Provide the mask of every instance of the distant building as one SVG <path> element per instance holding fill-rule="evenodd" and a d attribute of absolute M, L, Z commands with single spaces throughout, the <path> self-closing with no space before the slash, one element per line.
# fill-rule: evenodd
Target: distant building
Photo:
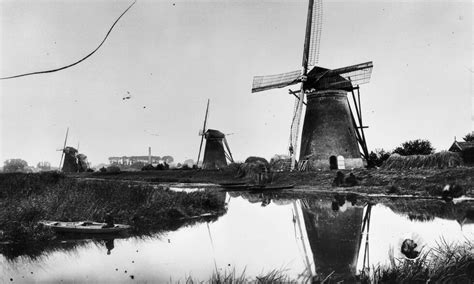
<path fill-rule="evenodd" d="M 149 160 L 150 156 L 124 156 L 120 157 L 109 157 L 109 162 L 112 166 L 113 164 L 120 165 L 129 166 L 136 163 L 140 163 L 149 164 Z M 151 156 L 151 164 L 157 164 L 161 162 L 161 158 L 158 156 Z"/>
<path fill-rule="evenodd" d="M 39 169 L 41 171 L 47 171 L 51 170 L 51 164 L 49 162 L 45 161 L 39 161 L 37 165 L 37 169 Z"/>
<path fill-rule="evenodd" d="M 474 148 L 474 142 L 470 142 L 458 141 L 455 140 L 451 146 L 448 151 L 453 152 L 461 152 L 466 150 L 470 148 Z"/>
<path fill-rule="evenodd" d="M 457 141 L 455 140 L 451 146 L 448 151 L 453 152 L 459 153 L 465 163 L 471 164 L 474 163 L 474 141 L 466 142 Z"/>

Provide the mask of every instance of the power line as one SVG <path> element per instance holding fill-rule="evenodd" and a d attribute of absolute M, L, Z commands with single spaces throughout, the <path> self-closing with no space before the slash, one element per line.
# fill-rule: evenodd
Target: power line
<path fill-rule="evenodd" d="M 94 54 L 103 44 L 106 40 L 116 24 L 121 18 L 136 2 L 136 0 L 115 20 L 115 21 L 98 47 L 96 48 L 86 56 L 79 60 L 71 64 L 58 68 L 49 70 L 39 71 L 27 73 L 11 76 L 5 77 L 1 77 L 0 80 L 3 80 L 16 78 L 33 75 L 43 74 L 47 73 L 51 73 L 63 70 L 74 66 L 80 63 L 88 58 Z"/>

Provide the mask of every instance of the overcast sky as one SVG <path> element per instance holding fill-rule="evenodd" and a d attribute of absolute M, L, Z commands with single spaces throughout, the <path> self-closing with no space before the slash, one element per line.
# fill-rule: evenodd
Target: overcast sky
<path fill-rule="evenodd" d="M 307 1 L 151 1 L 139 0 L 119 22 L 99 51 L 82 63 L 60 72 L 0 81 L 0 160 L 23 157 L 30 165 L 49 160 L 56 167 L 61 155 L 55 150 L 62 146 L 66 129 L 70 127 L 68 145 L 80 148 L 93 164 L 107 162 L 108 156 L 129 155 L 146 155 L 150 145 L 155 156 L 171 155 L 178 161 L 197 158 L 200 139 L 198 132 L 202 126 L 207 98 L 211 99 L 208 127 L 234 134 L 227 137 L 235 160 L 242 160 L 251 155 L 269 157 L 287 152 L 294 99 L 288 93 L 287 88 L 251 94 L 252 76 L 286 72 L 300 69 L 305 29 Z M 373 60 L 374 67 L 371 82 L 361 86 L 363 119 L 370 128 L 366 131 L 369 149 L 379 148 L 392 149 L 406 140 L 419 138 L 429 139 L 437 150 L 448 149 L 455 136 L 460 138 L 473 130 L 472 41 L 472 3 L 466 1 L 323 1 L 323 22 L 319 65 L 329 69 Z M 71 63 L 86 55 L 98 45 L 114 21 L 130 5 L 130 1 L 2 1 L 0 5 L 0 77 L 58 67 Z M 128 91 L 132 99 L 123 100 Z"/>

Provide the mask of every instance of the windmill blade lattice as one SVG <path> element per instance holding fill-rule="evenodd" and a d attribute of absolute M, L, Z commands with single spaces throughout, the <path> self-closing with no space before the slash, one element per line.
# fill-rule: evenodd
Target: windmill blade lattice
<path fill-rule="evenodd" d="M 372 62 L 368 62 L 336 69 L 329 71 L 330 75 L 332 73 L 337 74 L 351 81 L 353 85 L 359 85 L 369 83 L 370 81 L 373 66 Z"/>
<path fill-rule="evenodd" d="M 319 60 L 319 55 L 321 35 L 322 25 L 323 12 L 323 7 L 322 0 L 315 0 L 312 11 L 311 31 L 310 40 L 308 60 L 308 66 L 311 67 L 316 66 Z"/>
<path fill-rule="evenodd" d="M 300 82 L 301 77 L 302 73 L 299 69 L 298 71 L 293 71 L 285 73 L 277 74 L 273 75 L 255 76 L 253 80 L 252 89 L 252 93 L 258 92 L 270 89 L 279 88 L 285 87 Z"/>
<path fill-rule="evenodd" d="M 199 163 L 200 157 L 205 134 L 206 132 L 206 126 L 209 113 L 209 107 L 210 99 L 208 99 L 207 103 L 205 116 L 203 125 L 202 134 L 200 132 L 201 138 L 201 139 L 198 156 L 196 164 L 197 166 Z"/>
<path fill-rule="evenodd" d="M 68 135 L 69 129 L 69 128 L 68 126 L 66 133 L 63 147 L 61 151 L 62 151 L 61 157 L 59 165 L 59 170 L 61 171 L 62 164 L 64 156 L 64 150 L 66 147 Z"/>
<path fill-rule="evenodd" d="M 318 67 L 315 67 L 309 72 L 308 77 L 310 82 L 309 87 L 319 89 L 317 90 L 336 89 L 343 89 L 349 91 L 353 89 L 356 86 L 367 83 L 370 81 L 373 65 L 371 61 L 359 64 L 353 65 L 331 70 Z"/>

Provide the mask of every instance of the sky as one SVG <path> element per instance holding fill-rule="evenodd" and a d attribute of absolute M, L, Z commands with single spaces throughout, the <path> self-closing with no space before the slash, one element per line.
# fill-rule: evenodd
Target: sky
<path fill-rule="evenodd" d="M 57 72 L 0 81 L 0 161 L 20 157 L 32 165 L 48 160 L 54 166 L 59 163 L 66 130 L 69 126 L 68 145 L 80 148 L 92 164 L 106 163 L 109 156 L 147 155 L 149 146 L 156 156 L 172 155 L 177 162 L 197 158 L 206 103 L 210 99 L 208 127 L 229 134 L 227 139 L 235 160 L 242 161 L 249 156 L 260 156 L 269 159 L 274 155 L 287 153 L 294 99 L 285 88 L 251 94 L 252 76 L 281 73 L 301 69 L 307 1 L 187 1 L 151 1 L 139 0 L 118 23 L 103 46 L 91 57 L 74 67 Z M 474 119 L 472 1 L 329 1 L 323 1 L 323 18 L 319 65 L 328 68 L 336 68 L 373 60 L 374 67 L 370 83 L 361 86 L 362 111 L 369 151 L 380 147 L 389 151 L 409 139 L 429 139 L 437 150 L 446 150 L 453 142 L 474 130 Z M 114 21 L 132 2 L 119 0 L 113 1 L 10 1 L 0 0 L 0 77 L 59 67 L 77 61 L 97 47 Z"/>

